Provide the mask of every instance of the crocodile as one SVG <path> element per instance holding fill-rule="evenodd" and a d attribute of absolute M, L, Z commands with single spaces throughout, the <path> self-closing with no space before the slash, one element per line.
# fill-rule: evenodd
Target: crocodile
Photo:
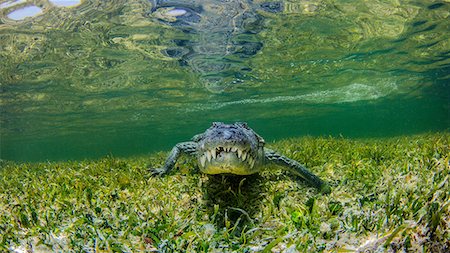
<path fill-rule="evenodd" d="M 223 174 L 250 175 L 262 171 L 267 165 L 272 164 L 278 165 L 299 176 L 311 185 L 317 188 L 323 193 L 331 193 L 331 188 L 327 183 L 311 172 L 298 162 L 265 147 L 265 142 L 263 138 L 254 131 L 244 122 L 238 122 L 231 124 L 226 124 L 222 122 L 213 122 L 211 127 L 203 133 L 195 135 L 191 141 L 183 142 L 179 143 L 174 146 L 164 164 L 161 168 L 151 168 L 152 175 L 163 175 L 169 173 L 174 167 L 180 155 L 185 154 L 196 158 L 200 171 L 206 174 Z"/>
<path fill-rule="evenodd" d="M 153 0 L 149 16 L 160 22 L 177 29 L 184 33 L 173 40 L 175 45 L 164 49 L 162 53 L 166 56 L 179 60 L 181 66 L 189 66 L 199 77 L 200 83 L 209 91 L 213 93 L 219 93 L 229 90 L 243 82 L 253 78 L 249 75 L 251 68 L 244 63 L 245 59 L 254 55 L 261 50 L 263 44 L 256 36 L 263 28 L 263 16 L 257 12 L 275 13 L 282 11 L 282 2 L 272 2 L 256 3 L 250 0 Z"/>

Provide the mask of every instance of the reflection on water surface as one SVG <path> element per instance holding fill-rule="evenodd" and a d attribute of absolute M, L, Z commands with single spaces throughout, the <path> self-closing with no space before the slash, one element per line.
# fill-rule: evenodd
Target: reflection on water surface
<path fill-rule="evenodd" d="M 449 126 L 449 3 L 430 1 L 349 1 L 242 1 L 153 1 L 135 0 L 127 1 L 7 1 L 0 5 L 1 158 L 17 160 L 75 159 L 102 156 L 110 153 L 120 156 L 146 153 L 166 149 L 204 129 L 213 121 L 246 121 L 269 140 L 291 136 L 341 134 L 352 137 L 399 135 L 427 131 L 446 130 Z M 15 20 L 10 15 L 33 5 L 41 10 L 41 14 Z"/>

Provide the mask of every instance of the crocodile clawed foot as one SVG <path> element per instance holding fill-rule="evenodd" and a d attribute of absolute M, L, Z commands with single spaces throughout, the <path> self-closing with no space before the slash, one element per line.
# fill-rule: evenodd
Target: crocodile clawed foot
<path fill-rule="evenodd" d="M 327 195 L 331 193 L 331 188 L 329 184 L 325 183 L 320 187 L 320 192 L 325 195 Z"/>
<path fill-rule="evenodd" d="M 151 176 L 155 177 L 159 176 L 163 176 L 167 170 L 164 168 L 149 168 L 148 171 L 149 171 Z"/>

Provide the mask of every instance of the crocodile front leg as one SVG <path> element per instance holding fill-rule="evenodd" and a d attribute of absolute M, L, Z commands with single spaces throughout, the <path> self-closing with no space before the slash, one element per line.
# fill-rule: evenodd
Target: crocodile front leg
<path fill-rule="evenodd" d="M 195 155 L 196 151 L 196 145 L 198 145 L 194 142 L 181 142 L 183 143 L 179 143 L 174 146 L 165 162 L 164 166 L 161 168 L 156 168 L 150 169 L 152 175 L 163 175 L 169 173 L 173 168 L 177 160 L 181 154 L 194 155 Z"/>
<path fill-rule="evenodd" d="M 287 169 L 291 172 L 305 179 L 308 183 L 317 188 L 322 192 L 326 194 L 330 193 L 331 189 L 329 185 L 317 176 L 309 171 L 302 165 L 296 161 L 284 156 L 279 154 L 272 150 L 265 148 L 265 158 L 266 160 L 281 166 Z"/>

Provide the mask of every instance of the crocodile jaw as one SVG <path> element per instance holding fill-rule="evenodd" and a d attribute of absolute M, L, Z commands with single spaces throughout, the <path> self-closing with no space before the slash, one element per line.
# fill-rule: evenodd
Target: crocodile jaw
<path fill-rule="evenodd" d="M 226 173 L 240 175 L 248 175 L 253 174 L 259 171 L 259 162 L 261 158 L 250 152 L 248 150 L 235 147 L 217 147 L 206 151 L 202 154 L 198 156 L 198 161 L 200 166 L 200 170 L 204 173 L 209 174 L 219 174 Z"/>
<path fill-rule="evenodd" d="M 233 124 L 225 124 L 221 122 L 214 122 L 211 127 L 202 134 L 192 138 L 197 144 L 197 148 L 196 152 L 199 166 L 201 171 L 207 174 L 222 174 L 220 173 L 243 175 L 249 175 L 258 172 L 264 160 L 264 141 L 251 129 L 245 123 L 237 122 Z"/>

